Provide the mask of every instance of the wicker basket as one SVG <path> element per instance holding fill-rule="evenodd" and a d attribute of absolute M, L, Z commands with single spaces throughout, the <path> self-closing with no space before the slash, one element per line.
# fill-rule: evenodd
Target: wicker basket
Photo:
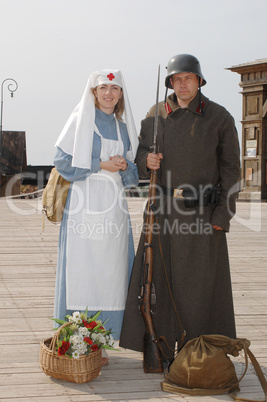
<path fill-rule="evenodd" d="M 61 329 L 66 326 L 72 323 L 66 323 L 57 330 L 54 337 L 41 341 L 40 360 L 40 365 L 45 374 L 54 378 L 76 383 L 83 383 L 88 382 L 96 378 L 99 374 L 101 369 L 102 353 L 101 349 L 90 353 L 87 357 L 86 355 L 82 356 L 77 359 L 66 356 L 59 356 L 56 351 L 56 343 Z"/>

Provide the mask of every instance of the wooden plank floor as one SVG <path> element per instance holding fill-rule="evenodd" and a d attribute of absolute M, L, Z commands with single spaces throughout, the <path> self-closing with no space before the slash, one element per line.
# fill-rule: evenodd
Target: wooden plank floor
<path fill-rule="evenodd" d="M 207 402 L 232 400 L 228 395 L 211 397 L 192 397 L 165 393 L 161 391 L 160 384 L 163 374 L 144 374 L 142 367 L 142 354 L 126 350 L 109 352 L 110 365 L 102 368 L 101 375 L 91 382 L 84 384 L 75 384 L 53 379 L 45 375 L 39 367 L 39 357 L 40 341 L 52 335 L 52 323 L 49 319 L 53 314 L 53 306 L 57 251 L 57 244 L 59 227 L 46 222 L 45 230 L 42 234 L 41 200 L 10 200 L 0 199 L 0 401 L 42 402 L 67 401 L 73 402 L 92 401 L 137 401 L 148 400 L 152 401 L 167 400 L 190 402 L 200 401 Z M 232 273 L 233 289 L 238 336 L 251 339 L 251 348 L 260 363 L 265 374 L 267 374 L 267 241 L 267 203 L 248 203 L 238 202 L 236 219 L 232 220 L 231 230 L 228 239 Z M 257 399 L 263 399 L 263 393 L 251 366 L 242 383 L 240 396 Z M 146 199 L 129 198 L 129 205 L 134 231 L 135 247 L 137 245 L 142 222 L 142 214 Z M 243 368 L 243 357 L 239 357 L 235 363 L 237 371 L 241 372 Z"/>

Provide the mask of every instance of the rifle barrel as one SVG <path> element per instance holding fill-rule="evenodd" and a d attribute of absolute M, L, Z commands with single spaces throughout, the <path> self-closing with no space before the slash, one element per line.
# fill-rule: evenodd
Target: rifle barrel
<path fill-rule="evenodd" d="M 153 250 L 152 245 L 153 233 L 154 213 L 153 208 L 155 200 L 157 179 L 157 170 L 151 170 L 149 192 L 147 205 L 146 228 L 145 237 L 143 271 L 143 279 L 140 300 L 140 308 L 145 324 L 145 330 L 143 342 L 143 361 L 144 371 L 148 373 L 154 373 L 163 372 L 163 367 L 162 360 L 159 348 L 157 344 L 157 338 L 153 323 L 151 311 L 151 291 L 153 272 Z M 159 89 L 160 67 L 159 65 L 158 73 L 157 92 L 156 107 L 154 123 L 154 135 L 152 148 L 152 152 L 156 154 L 156 142 L 158 126 L 158 107 Z"/>

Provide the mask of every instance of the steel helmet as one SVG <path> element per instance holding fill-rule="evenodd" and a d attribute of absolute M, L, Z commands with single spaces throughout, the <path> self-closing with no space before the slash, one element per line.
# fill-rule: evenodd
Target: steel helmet
<path fill-rule="evenodd" d="M 172 86 L 170 81 L 170 77 L 174 74 L 176 74 L 186 72 L 193 73 L 195 74 L 203 80 L 201 86 L 203 86 L 207 83 L 201 71 L 201 69 L 199 61 L 195 56 L 188 54 L 181 54 L 175 56 L 170 59 L 166 68 L 167 68 L 167 74 L 168 74 L 165 80 L 165 86 L 172 89 Z"/>

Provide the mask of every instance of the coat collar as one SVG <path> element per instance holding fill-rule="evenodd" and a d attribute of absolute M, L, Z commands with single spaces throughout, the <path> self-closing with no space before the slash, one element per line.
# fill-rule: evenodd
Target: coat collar
<path fill-rule="evenodd" d="M 167 97 L 167 101 L 165 105 L 165 109 L 168 116 L 169 115 L 180 108 L 177 103 L 177 99 L 175 93 L 173 92 L 172 94 Z M 199 105 L 199 93 L 197 93 L 196 97 L 191 101 L 187 108 L 189 110 L 196 114 L 201 115 L 201 111 Z M 201 102 L 202 108 L 205 112 L 205 108 L 206 108 L 209 101 L 210 100 L 201 93 Z"/>

